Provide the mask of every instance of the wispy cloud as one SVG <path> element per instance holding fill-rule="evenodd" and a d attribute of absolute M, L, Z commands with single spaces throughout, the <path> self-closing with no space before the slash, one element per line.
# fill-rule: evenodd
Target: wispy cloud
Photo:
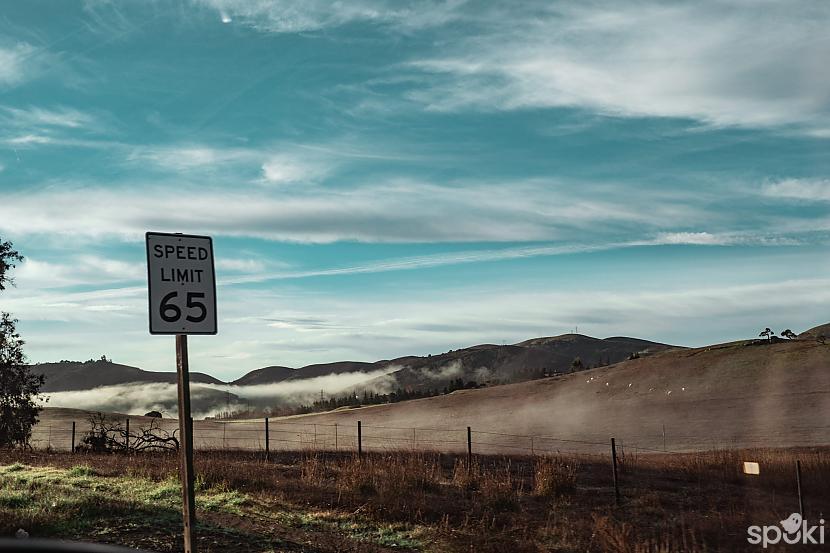
<path fill-rule="evenodd" d="M 153 185 L 119 188 L 60 186 L 11 193 L 0 207 L 0 230 L 13 235 L 59 233 L 96 238 L 139 240 L 147 229 L 210 233 L 217 236 L 247 237 L 307 243 L 328 243 L 347 240 L 366 242 L 557 242 L 563 245 L 653 241 L 656 237 L 667 243 L 742 243 L 785 232 L 788 219 L 779 217 L 775 226 L 749 203 L 741 210 L 741 227 L 734 226 L 735 216 L 725 216 L 717 202 L 727 201 L 728 191 L 720 198 L 696 197 L 684 192 L 659 194 L 638 188 L 541 179 L 492 183 L 460 182 L 441 184 L 393 178 L 382 183 L 354 187 L 313 185 L 265 188 L 256 184 L 234 188 L 202 186 L 177 182 L 175 188 Z M 793 221 L 807 225 L 816 214 L 789 215 Z M 177 198 L 188 197 L 188 210 L 181 210 Z"/>
<path fill-rule="evenodd" d="M 248 258 L 237 258 L 221 257 L 215 261 L 216 269 L 223 271 L 251 273 L 255 273 L 264 271 L 266 267 L 266 263 L 262 259 Z"/>
<path fill-rule="evenodd" d="M 449 253 L 392 259 L 350 266 L 302 271 L 288 271 L 277 273 L 261 273 L 224 279 L 220 283 L 226 285 L 241 284 L 274 280 L 287 280 L 314 277 L 377 273 L 425 269 L 444 266 L 503 261 L 541 257 L 548 257 L 642 247 L 653 247 L 677 245 L 712 246 L 793 246 L 801 243 L 797 237 L 783 235 L 740 232 L 720 233 L 698 232 L 679 232 L 675 233 L 659 233 L 651 238 L 621 242 L 611 242 L 587 244 L 561 244 L 537 246 L 522 246 L 497 249 L 460 251 Z"/>
<path fill-rule="evenodd" d="M 225 23 L 236 23 L 246 25 L 263 32 L 284 33 L 295 33 L 335 27 L 355 22 L 365 22 L 387 25 L 396 29 L 413 30 L 447 24 L 458 19 L 460 15 L 458 7 L 464 4 L 464 0 L 438 1 L 426 0 L 404 3 L 381 0 L 358 0 L 342 3 L 336 3 L 320 0 L 259 0 L 254 2 L 246 0 L 194 0 L 198 3 L 216 11 L 217 19 Z"/>
<path fill-rule="evenodd" d="M 338 166 L 360 155 L 349 148 L 342 148 L 337 145 L 290 143 L 278 143 L 257 147 L 231 147 L 196 143 L 188 144 L 173 144 L 166 145 L 128 147 L 126 158 L 128 164 L 179 174 L 192 174 L 196 172 L 223 172 L 245 177 L 245 182 L 266 185 L 315 183 L 327 176 Z"/>
<path fill-rule="evenodd" d="M 442 54 L 414 61 L 408 65 L 422 74 L 424 86 L 412 88 L 410 98 L 436 111 L 453 111 L 463 109 L 504 110 L 557 107 L 574 107 L 617 116 L 691 118 L 708 124 L 753 126 L 796 125 L 806 130 L 827 128 L 830 112 L 827 100 L 830 79 L 821 62 L 830 56 L 830 41 L 826 41 L 826 29 L 830 19 L 830 5 L 820 2 L 805 1 L 792 4 L 762 3 L 762 8 L 749 4 L 709 1 L 692 3 L 626 2 L 560 3 L 533 10 L 533 2 L 511 7 L 511 18 L 483 32 L 442 47 Z"/>
<path fill-rule="evenodd" d="M 111 148 L 118 145 L 101 137 L 103 132 L 109 130 L 108 125 L 103 122 L 101 118 L 88 112 L 63 106 L 49 108 L 39 107 L 18 108 L 5 106 L 0 106 L 0 123 L 2 127 L 0 134 L 0 141 L 16 149 L 33 149 L 41 146 L 56 147 L 101 148 Z"/>
<path fill-rule="evenodd" d="M 142 164 L 149 164 L 157 167 L 175 172 L 191 171 L 195 169 L 215 169 L 224 165 L 246 162 L 253 162 L 260 158 L 261 154 L 253 150 L 242 148 L 222 148 L 196 144 L 177 144 L 168 146 L 148 146 L 134 147 L 127 156 L 127 161 Z"/>
<path fill-rule="evenodd" d="M 329 172 L 330 167 L 321 160 L 313 160 L 285 154 L 278 154 L 269 157 L 262 165 L 262 175 L 265 181 L 272 184 L 309 183 L 318 181 Z"/>
<path fill-rule="evenodd" d="M 768 197 L 798 200 L 810 202 L 825 202 L 830 201 L 830 179 L 786 179 L 781 181 L 770 183 L 763 187 L 763 194 Z"/>
<path fill-rule="evenodd" d="M 19 286 L 42 289 L 71 286 L 80 284 L 97 286 L 139 279 L 143 277 L 145 269 L 142 264 L 135 264 L 93 255 L 81 255 L 72 259 L 59 262 L 42 261 L 36 258 L 28 257 L 23 261 L 15 271 L 16 281 Z"/>
<path fill-rule="evenodd" d="M 14 146 L 25 147 L 27 146 L 49 144 L 56 142 L 52 137 L 48 136 L 32 134 L 26 134 L 24 135 L 15 136 L 5 140 L 5 143 Z"/>
<path fill-rule="evenodd" d="M 17 127 L 30 128 L 55 127 L 74 128 L 87 128 L 97 125 L 97 120 L 93 115 L 73 108 L 61 107 L 50 109 L 39 107 L 20 108 L 2 107 L 0 111 L 0 119 L 5 124 Z"/>
<path fill-rule="evenodd" d="M 13 85 L 23 81 L 30 76 L 30 70 L 34 69 L 34 65 L 26 62 L 36 52 L 35 48 L 29 44 L 22 42 L 9 47 L 0 47 L 0 85 Z"/>

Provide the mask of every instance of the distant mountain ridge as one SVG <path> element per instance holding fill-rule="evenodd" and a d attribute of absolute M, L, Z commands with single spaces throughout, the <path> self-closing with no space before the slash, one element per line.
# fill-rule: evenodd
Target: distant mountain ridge
<path fill-rule="evenodd" d="M 173 372 L 163 372 L 147 371 L 136 367 L 115 363 L 110 360 L 101 359 L 84 362 L 64 361 L 53 363 L 43 363 L 31 366 L 32 372 L 46 376 L 42 392 L 73 391 L 90 389 L 96 387 L 141 382 L 177 383 L 177 374 Z M 191 382 L 215 384 L 223 384 L 223 382 L 209 375 L 198 372 L 190 372 L 190 378 Z"/>
<path fill-rule="evenodd" d="M 533 371 L 553 373 L 569 372 L 575 359 L 579 358 L 584 368 L 623 361 L 633 354 L 646 355 L 678 347 L 635 338 L 619 337 L 600 339 L 578 334 L 566 334 L 561 336 L 537 338 L 511 345 L 482 344 L 425 357 L 406 356 L 391 360 L 382 360 L 373 363 L 346 361 L 309 365 L 298 369 L 277 365 L 256 369 L 231 382 L 224 382 L 205 373 L 190 372 L 191 382 L 218 385 L 251 386 L 346 373 L 383 371 L 394 376 L 399 386 L 413 388 L 443 386 L 453 380 L 476 381 L 480 383 L 488 381 L 514 381 Z M 149 371 L 103 359 L 84 362 L 63 361 L 56 363 L 43 363 L 32 366 L 33 371 L 46 377 L 43 392 L 73 391 L 113 385 L 141 382 L 176 383 L 176 373 Z"/>

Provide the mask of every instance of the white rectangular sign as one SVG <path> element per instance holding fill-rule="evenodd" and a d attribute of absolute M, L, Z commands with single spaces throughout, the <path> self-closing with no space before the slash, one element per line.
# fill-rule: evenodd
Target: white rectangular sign
<path fill-rule="evenodd" d="M 212 242 L 211 237 L 151 232 L 146 232 L 149 297 L 149 326 L 151 334 L 217 334 L 217 320 L 215 278 Z"/>

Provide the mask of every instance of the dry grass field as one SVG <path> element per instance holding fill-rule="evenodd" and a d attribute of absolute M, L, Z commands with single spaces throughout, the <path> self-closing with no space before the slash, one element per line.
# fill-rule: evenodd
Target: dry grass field
<path fill-rule="evenodd" d="M 470 425 L 474 430 L 526 436 L 533 435 L 606 444 L 611 436 L 642 448 L 663 449 L 663 431 L 665 427 L 667 448 L 672 451 L 690 451 L 716 448 L 767 447 L 794 447 L 830 444 L 830 345 L 809 340 L 757 345 L 733 343 L 694 349 L 668 351 L 618 364 L 554 378 L 476 390 L 464 390 L 445 396 L 295 418 L 295 422 L 338 424 L 350 429 L 359 419 L 366 425 L 402 428 L 445 428 L 462 429 Z M 491 439 L 494 444 L 481 452 L 494 453 L 516 453 L 515 447 L 529 447 L 526 438 L 510 441 Z M 596 453 L 595 447 L 551 441 L 544 449 Z"/>
<path fill-rule="evenodd" d="M 616 506 L 608 457 L 585 455 L 551 456 L 476 456 L 468 468 L 465 456 L 406 452 L 365 454 L 361 460 L 351 453 L 317 452 L 283 452 L 264 462 L 262 455 L 242 452 L 198 452 L 196 459 L 200 551 L 234 551 L 379 552 L 383 551 L 498 552 L 575 551 L 633 553 L 637 552 L 758 551 L 758 546 L 747 544 L 746 526 L 774 524 L 798 509 L 794 469 L 795 459 L 802 460 L 807 520 L 830 511 L 830 449 L 791 450 L 725 450 L 680 454 L 623 455 L 620 459 L 621 505 Z M 32 535 L 124 544 L 161 552 L 181 550 L 177 457 L 169 454 L 105 455 L 8 451 L 0 453 L 0 534 L 8 535 L 22 527 Z M 760 476 L 745 476 L 740 469 L 744 460 L 760 462 Z"/>

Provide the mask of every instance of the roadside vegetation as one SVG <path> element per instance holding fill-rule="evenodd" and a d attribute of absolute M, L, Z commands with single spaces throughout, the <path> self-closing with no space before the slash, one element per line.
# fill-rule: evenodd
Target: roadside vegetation
<path fill-rule="evenodd" d="M 641 552 L 752 551 L 746 540 L 746 526 L 774 524 L 798 509 L 794 468 L 796 459 L 801 460 L 807 520 L 830 511 L 830 450 L 728 450 L 686 454 L 627 455 L 620 458 L 621 505 L 616 506 L 608 459 L 597 456 L 475 457 L 469 467 L 464 456 L 405 452 L 365 454 L 281 453 L 266 461 L 259 455 L 229 452 L 198 452 L 196 460 L 200 551 L 385 551 L 490 552 L 581 551 Z M 124 544 L 162 552 L 180 550 L 180 495 L 175 454 L 79 454 L 3 451 L 0 455 L 0 534 L 7 536 L 22 528 L 35 537 L 45 536 Z M 744 460 L 760 462 L 760 476 L 745 476 L 740 470 Z"/>

